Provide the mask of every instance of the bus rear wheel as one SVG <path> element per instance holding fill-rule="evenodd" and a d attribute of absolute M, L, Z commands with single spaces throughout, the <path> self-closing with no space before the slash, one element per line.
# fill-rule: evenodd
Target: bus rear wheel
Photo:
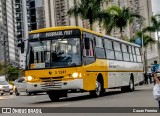
<path fill-rule="evenodd" d="M 102 91 L 102 87 L 101 83 L 97 80 L 96 82 L 96 86 L 95 90 L 91 91 L 90 92 L 90 96 L 93 97 L 99 97 L 101 95 Z"/>
<path fill-rule="evenodd" d="M 134 84 L 134 80 L 135 79 L 131 78 L 129 83 L 128 90 L 130 92 L 134 91 L 135 88 Z"/>
<path fill-rule="evenodd" d="M 129 84 L 130 85 L 121 87 L 121 91 L 124 92 L 130 92 L 134 91 L 135 87 L 134 86 L 134 79 L 132 78 L 130 78 Z"/>

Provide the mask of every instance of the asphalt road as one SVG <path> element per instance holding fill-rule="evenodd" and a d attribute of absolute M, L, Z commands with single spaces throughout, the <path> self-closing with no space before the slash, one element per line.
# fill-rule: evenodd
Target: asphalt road
<path fill-rule="evenodd" d="M 64 98 L 62 99 L 58 102 L 51 102 L 47 95 L 44 93 L 42 93 L 37 95 L 27 96 L 26 94 L 20 95 L 22 96 L 8 95 L 0 96 L 0 107 L 157 107 L 158 105 L 156 101 L 155 101 L 153 97 L 152 92 L 153 85 L 143 85 L 145 86 L 136 87 L 136 91 L 133 92 L 123 93 L 118 89 L 112 90 L 107 90 L 107 91 L 104 96 L 97 98 L 90 98 L 89 93 L 73 93 L 68 95 L 68 98 Z M 129 116 L 125 113 L 124 115 L 123 113 L 109 114 L 99 113 L 101 114 L 96 113 L 92 114 L 91 113 L 85 114 L 86 113 L 81 113 L 75 114 L 75 113 L 71 115 L 82 116 L 88 115 L 91 116 L 98 116 L 105 115 L 117 116 L 115 115 L 122 116 Z M 135 113 L 131 113 L 129 114 L 131 116 L 135 115 L 145 116 L 151 116 L 151 115 L 155 116 L 159 116 L 159 114 L 155 113 L 154 114 L 148 113 L 143 113 L 139 114 Z M 69 116 L 70 114 L 68 113 L 66 114 L 46 114 L 49 115 L 56 116 L 65 115 Z M 28 114 L 23 114 L 24 116 Z M 44 114 L 41 115 L 44 116 Z"/>

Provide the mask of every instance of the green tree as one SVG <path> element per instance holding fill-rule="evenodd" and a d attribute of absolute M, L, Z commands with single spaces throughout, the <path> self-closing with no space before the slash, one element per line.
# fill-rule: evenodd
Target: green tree
<path fill-rule="evenodd" d="M 5 75 L 5 68 L 6 70 L 4 63 L 0 62 L 0 75 Z"/>
<path fill-rule="evenodd" d="M 98 15 L 99 18 L 98 19 L 103 28 L 104 30 L 105 28 L 106 34 L 111 35 L 111 32 L 115 26 L 115 24 L 113 20 L 114 20 L 114 18 L 112 14 L 109 14 L 111 13 L 107 10 L 102 10 Z"/>
<path fill-rule="evenodd" d="M 7 80 L 12 81 L 13 81 L 18 78 L 19 74 L 20 76 L 22 71 L 17 68 L 12 66 L 13 65 L 7 64 L 3 64 L 5 63 L 0 62 L 0 75 L 6 75 L 7 76 Z"/>
<path fill-rule="evenodd" d="M 19 74 L 20 74 L 20 70 L 18 68 L 11 66 L 9 66 L 7 70 L 8 74 L 8 80 L 13 81 L 18 78 Z"/>
<path fill-rule="evenodd" d="M 156 15 L 151 17 L 151 21 L 152 25 L 145 28 L 144 31 L 147 32 L 147 31 L 150 32 L 156 32 L 158 39 L 157 45 L 158 44 L 157 46 L 158 50 L 158 53 L 159 51 L 158 56 L 158 60 L 160 64 L 160 51 L 159 53 L 160 46 L 159 40 L 158 33 L 160 30 L 160 22 L 159 17 L 160 19 L 160 14 Z"/>
<path fill-rule="evenodd" d="M 88 19 L 90 24 L 90 29 L 92 29 L 93 23 L 98 20 L 99 20 L 99 16 L 101 15 L 99 15 L 101 11 L 101 6 L 104 2 L 106 0 L 81 0 L 76 3 L 78 4 L 76 4 L 71 8 L 69 9 L 67 13 L 69 16 L 73 16 L 78 17 L 78 16 L 82 18 L 83 19 Z"/>
<path fill-rule="evenodd" d="M 127 25 L 132 23 L 135 18 L 141 18 L 143 17 L 138 14 L 131 11 L 129 7 L 127 8 L 123 7 L 123 8 L 116 6 L 111 6 L 111 7 L 107 9 L 107 13 L 108 11 L 112 16 L 113 22 L 111 23 L 115 25 L 112 26 L 120 29 L 120 34 L 122 39 L 123 37 L 123 28 L 127 27 Z"/>
<path fill-rule="evenodd" d="M 144 53 L 143 57 L 145 70 L 146 72 L 148 70 L 147 61 L 147 48 L 149 44 L 152 44 L 156 42 L 154 39 L 146 34 L 143 34 L 145 33 L 140 31 L 135 34 L 135 38 L 134 38 L 129 41 L 135 43 L 135 42 L 137 38 L 141 38 L 141 40 L 143 35 L 143 40 L 140 41 L 143 41 L 144 50 L 143 55 Z"/>
<path fill-rule="evenodd" d="M 147 31 L 152 32 L 156 32 L 158 38 L 158 33 L 160 30 L 160 20 L 157 18 L 160 18 L 160 14 L 159 14 L 151 17 L 151 21 L 152 25 L 145 28 L 144 29 L 145 33 Z"/>
<path fill-rule="evenodd" d="M 144 32 L 139 31 L 135 34 L 135 38 L 133 38 L 130 40 L 131 42 L 135 43 L 135 42 L 137 38 L 141 38 L 142 39 L 142 36 L 143 36 L 143 45 L 144 47 L 148 47 L 149 44 L 152 44 L 155 43 L 156 41 L 151 37 L 145 34 L 144 34 Z M 143 34 L 143 35 L 142 34 Z M 142 41 L 142 40 L 141 41 Z"/>

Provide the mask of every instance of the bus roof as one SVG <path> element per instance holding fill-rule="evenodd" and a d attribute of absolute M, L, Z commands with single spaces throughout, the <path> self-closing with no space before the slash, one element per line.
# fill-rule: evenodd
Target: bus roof
<path fill-rule="evenodd" d="M 77 29 L 81 30 L 94 34 L 101 36 L 103 36 L 103 34 L 92 31 L 78 26 L 58 26 L 56 27 L 43 28 L 41 29 L 31 31 L 29 34 L 41 33 L 46 32 L 55 31 L 66 30 Z"/>
<path fill-rule="evenodd" d="M 98 35 L 99 36 L 103 36 L 107 38 L 109 38 L 113 40 L 128 44 L 133 45 L 139 47 L 141 47 L 139 45 L 125 41 L 111 36 L 105 35 L 101 34 L 103 33 L 98 33 L 94 31 L 92 31 L 88 29 L 83 28 L 78 26 L 58 26 L 56 27 L 43 28 L 41 29 L 31 31 L 29 34 L 33 34 L 47 32 L 55 31 L 66 30 L 77 29 L 87 32 Z"/>

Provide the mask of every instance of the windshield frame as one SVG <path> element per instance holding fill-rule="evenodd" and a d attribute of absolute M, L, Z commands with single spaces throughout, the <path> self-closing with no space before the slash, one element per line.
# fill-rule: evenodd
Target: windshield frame
<path fill-rule="evenodd" d="M 63 68 L 68 68 L 75 67 L 79 67 L 83 65 L 82 58 L 83 53 L 81 52 L 83 52 L 82 47 L 82 41 L 81 36 L 72 36 L 68 37 L 70 36 L 66 37 L 65 36 L 61 37 L 57 37 L 47 38 L 42 38 L 38 40 L 39 39 L 29 40 L 28 41 L 28 47 L 26 57 L 26 64 L 25 62 L 26 65 L 25 70 L 43 70 L 48 69 Z M 45 68 L 30 68 L 29 64 L 30 66 L 30 64 L 28 60 L 30 59 L 30 44 L 29 46 L 30 42 L 42 41 L 46 41 L 50 40 L 50 42 L 54 40 L 63 39 L 61 38 L 67 39 L 71 39 L 75 38 L 79 39 L 79 42 L 80 46 L 79 44 L 80 49 L 79 47 L 80 51 L 80 63 L 81 61 L 80 65 L 71 66 L 67 66 L 63 67 L 65 66 L 61 67 L 60 66 L 56 67 L 51 67 L 51 58 L 50 61 L 50 66 Z"/>

